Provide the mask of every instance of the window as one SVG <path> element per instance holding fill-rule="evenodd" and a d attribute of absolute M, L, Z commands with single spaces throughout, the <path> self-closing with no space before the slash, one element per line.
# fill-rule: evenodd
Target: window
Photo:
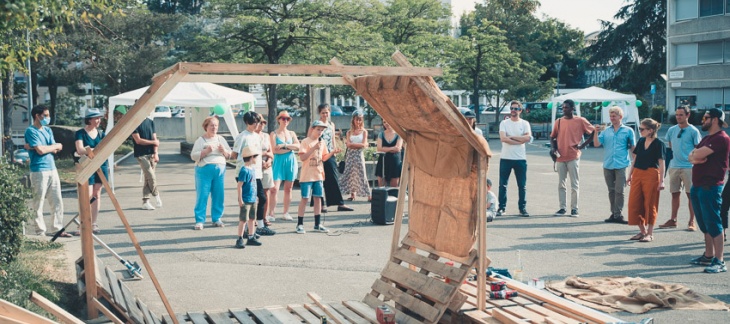
<path fill-rule="evenodd" d="M 696 104 L 699 109 L 722 108 L 723 104 L 723 88 L 712 88 L 708 89 L 697 89 L 697 100 Z"/>
<path fill-rule="evenodd" d="M 730 110 L 730 88 L 725 88 L 724 91 L 724 100 L 723 102 L 724 106 L 724 110 Z"/>
<path fill-rule="evenodd" d="M 725 8 L 725 12 L 726 14 L 730 14 L 730 0 L 727 0 L 726 3 Z"/>
<path fill-rule="evenodd" d="M 692 109 L 696 108 L 696 104 L 697 96 L 677 96 L 675 97 L 676 101 L 676 105 L 675 106 L 677 107 L 681 105 L 687 105 Z"/>
<path fill-rule="evenodd" d="M 691 19 L 696 19 L 698 16 L 698 9 L 697 0 L 675 0 L 676 6 L 675 5 L 676 10 L 675 15 L 675 21 L 679 21 Z"/>
<path fill-rule="evenodd" d="M 674 66 L 690 66 L 697 65 L 697 43 L 692 43 L 688 44 L 680 44 L 676 45 L 675 50 L 676 55 L 674 61 Z"/>
<path fill-rule="evenodd" d="M 698 43 L 698 64 L 710 64 L 723 63 L 723 42 L 710 42 L 706 43 Z"/>
<path fill-rule="evenodd" d="M 724 43 L 724 62 L 726 63 L 730 63 L 730 40 L 726 40 Z M 728 0 L 729 1 L 730 3 L 730 0 Z"/>
<path fill-rule="evenodd" d="M 700 17 L 704 17 L 718 15 L 722 15 L 724 12 L 724 5 L 723 0 L 700 0 Z"/>

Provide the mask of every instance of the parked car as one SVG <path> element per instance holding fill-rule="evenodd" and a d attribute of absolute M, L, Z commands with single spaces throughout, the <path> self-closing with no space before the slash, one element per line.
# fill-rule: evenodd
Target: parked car
<path fill-rule="evenodd" d="M 27 150 L 23 149 L 18 149 L 13 152 L 13 162 L 20 164 L 28 164 L 30 161 L 29 153 Z"/>
<path fill-rule="evenodd" d="M 183 108 L 177 108 L 172 111 L 172 117 L 180 118 L 184 118 L 185 116 L 185 109 Z"/>
<path fill-rule="evenodd" d="M 549 102 L 525 102 L 523 106 L 525 110 L 526 114 L 530 112 L 534 109 L 547 109 L 548 103 Z"/>
<path fill-rule="evenodd" d="M 152 114 L 153 118 L 163 117 L 164 118 L 171 118 L 172 116 L 172 112 L 169 106 L 157 106 Z"/>
<path fill-rule="evenodd" d="M 330 105 L 331 111 L 331 116 L 340 116 L 344 115 L 344 112 L 341 106 L 335 105 Z"/>
<path fill-rule="evenodd" d="M 346 114 L 350 115 L 351 114 L 357 110 L 358 110 L 358 108 L 354 106 L 342 106 L 343 113 Z"/>
<path fill-rule="evenodd" d="M 485 114 L 496 114 L 497 110 L 497 108 L 493 107 L 489 107 L 480 113 Z M 500 111 L 500 115 L 508 115 L 510 112 L 510 107 L 508 106 L 504 106 L 506 107 L 502 107 Z"/>

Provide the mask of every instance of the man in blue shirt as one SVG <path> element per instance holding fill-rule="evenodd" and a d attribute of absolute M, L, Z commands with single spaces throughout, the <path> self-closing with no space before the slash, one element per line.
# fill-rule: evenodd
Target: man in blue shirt
<path fill-rule="evenodd" d="M 56 143 L 51 129 L 47 126 L 50 121 L 49 107 L 42 105 L 38 105 L 31 110 L 31 115 L 34 123 L 26 129 L 24 136 L 29 149 L 30 165 L 30 177 L 33 195 L 31 208 L 35 210 L 36 235 L 45 236 L 47 230 L 43 216 L 44 201 L 48 196 L 53 215 L 53 227 L 57 231 L 63 228 L 63 205 L 60 180 L 55 164 L 54 155 L 62 150 L 62 144 Z M 61 237 L 71 237 L 69 233 L 63 232 Z"/>
<path fill-rule="evenodd" d="M 690 196 L 690 189 L 692 185 L 692 164 L 688 160 L 689 154 L 699 143 L 702 137 L 698 129 L 694 126 L 688 123 L 690 114 L 690 110 L 688 106 L 678 106 L 675 112 L 675 116 L 678 124 L 670 127 L 666 135 L 665 140 L 672 151 L 673 157 L 670 162 L 667 173 L 670 181 L 670 191 L 672 195 L 672 206 L 671 219 L 658 227 L 661 228 L 676 228 L 681 192 L 683 188 L 688 198 L 689 215 L 690 215 L 687 231 L 696 231 L 696 227 L 694 223 L 695 216 Z"/>
<path fill-rule="evenodd" d="M 622 214 L 625 198 L 624 191 L 626 184 L 626 169 L 631 163 L 630 154 L 631 150 L 635 145 L 635 137 L 633 129 L 622 124 L 623 114 L 623 110 L 617 106 L 609 108 L 610 127 L 606 128 L 596 124 L 596 132 L 597 136 L 594 136 L 594 147 L 604 146 L 605 150 L 604 161 L 603 165 L 605 182 L 608 188 L 608 194 L 610 203 L 611 213 L 610 217 L 605 220 L 605 222 L 627 224 Z"/>

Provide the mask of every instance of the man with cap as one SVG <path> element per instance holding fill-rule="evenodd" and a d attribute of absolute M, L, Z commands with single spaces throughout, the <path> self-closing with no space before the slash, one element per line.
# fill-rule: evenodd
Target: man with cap
<path fill-rule="evenodd" d="M 721 199 L 721 193 L 724 182 L 724 176 L 728 169 L 728 153 L 730 149 L 730 138 L 722 129 L 728 127 L 723 110 L 712 108 L 706 112 L 702 120 L 702 130 L 709 132 L 690 153 L 688 160 L 693 164 L 692 173 L 692 187 L 690 191 L 690 195 L 698 227 L 704 235 L 705 249 L 703 255 L 691 260 L 690 264 L 706 266 L 703 272 L 710 273 L 727 272 L 723 256 L 724 250 L 723 227 L 720 215 Z"/>
<path fill-rule="evenodd" d="M 151 197 L 155 198 L 157 208 L 162 208 L 162 203 L 157 186 L 155 170 L 156 166 L 159 161 L 158 149 L 159 145 L 159 141 L 156 136 L 155 127 L 152 117 L 149 116 L 133 131 L 132 136 L 134 143 L 134 155 L 138 162 L 144 175 L 143 196 L 143 202 L 142 209 L 147 210 L 154 210 L 155 208 L 149 201 Z M 119 110 L 120 106 L 115 109 L 115 118 L 117 112 L 123 112 Z"/>
<path fill-rule="evenodd" d="M 522 110 L 522 104 L 518 101 L 514 100 L 510 102 L 510 117 L 500 122 L 499 130 L 500 138 L 502 145 L 500 159 L 499 184 L 499 204 L 496 216 L 504 215 L 507 201 L 507 187 L 512 170 L 514 170 L 518 188 L 518 201 L 519 215 L 523 217 L 528 217 L 530 216 L 526 209 L 526 175 L 527 167 L 525 143 L 530 142 L 532 138 L 530 123 L 520 118 Z"/>
<path fill-rule="evenodd" d="M 482 130 L 476 127 L 476 115 L 471 109 L 465 108 L 461 108 L 459 109 L 461 113 L 466 119 L 470 126 L 474 131 L 476 133 L 481 136 L 483 136 L 483 134 Z"/>
<path fill-rule="evenodd" d="M 36 235 L 45 236 L 47 230 L 43 216 L 44 201 L 48 196 L 53 215 L 53 227 L 57 231 L 63 228 L 63 204 L 60 179 L 56 168 L 53 154 L 56 154 L 62 150 L 62 144 L 56 143 L 51 129 L 47 126 L 50 122 L 49 108 L 44 105 L 39 105 L 30 110 L 33 122 L 26 130 L 24 135 L 30 159 L 30 179 L 33 192 L 32 207 L 35 213 Z M 65 232 L 60 235 L 67 238 L 72 236 Z"/>

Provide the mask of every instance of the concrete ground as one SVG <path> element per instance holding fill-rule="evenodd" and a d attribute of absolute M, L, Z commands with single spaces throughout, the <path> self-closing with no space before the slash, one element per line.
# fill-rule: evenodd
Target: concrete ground
<path fill-rule="evenodd" d="M 141 188 L 139 167 L 133 158 L 123 161 L 116 170 L 116 194 L 150 264 L 175 312 L 214 310 L 309 302 L 306 292 L 316 292 L 326 300 L 362 299 L 384 266 L 390 249 L 393 226 L 377 226 L 369 222 L 369 204 L 362 198 L 350 203 L 355 212 L 329 212 L 324 221 L 332 232 L 328 234 L 310 232 L 304 235 L 295 234 L 295 223 L 278 219 L 272 227 L 279 232 L 276 236 L 262 238 L 263 246 L 234 249 L 238 209 L 232 169 L 228 170 L 226 178 L 225 228 L 206 227 L 203 231 L 193 231 L 193 212 L 195 193 L 192 160 L 180 155 L 177 142 L 163 142 L 157 175 L 164 207 L 153 211 L 141 210 Z M 551 216 L 557 209 L 557 177 L 542 140 L 528 146 L 528 209 L 533 216 L 527 218 L 517 217 L 517 192 L 513 176 L 509 186 L 507 214 L 488 224 L 487 253 L 494 267 L 509 268 L 514 275 L 521 268 L 523 279 L 538 278 L 557 281 L 573 275 L 586 277 L 603 276 L 635 276 L 666 283 L 677 283 L 730 303 L 730 281 L 727 274 L 704 274 L 702 268 L 689 265 L 687 261 L 703 252 L 701 233 L 685 231 L 688 216 L 685 197 L 681 198 L 680 228 L 656 230 L 654 243 L 638 243 L 627 239 L 638 231 L 629 225 L 608 224 L 603 221 L 609 214 L 607 196 L 601 165 L 603 149 L 586 149 L 580 164 L 581 188 L 579 218 Z M 109 199 L 103 194 L 99 224 L 102 229 L 101 239 L 128 260 L 142 263 Z M 659 323 L 717 323 L 730 321 L 730 312 L 659 310 L 643 314 L 613 313 L 617 317 L 631 322 L 652 316 Z M 145 268 L 143 280 L 129 282 L 131 289 L 158 315 L 166 312 Z M 500 143 L 491 139 L 490 145 L 494 155 L 490 163 L 489 177 L 496 185 L 498 178 Z M 96 250 L 103 262 L 122 275 L 126 271 L 110 254 L 97 245 Z M 669 219 L 671 196 L 665 191 L 661 196 L 658 224 Z M 59 239 L 68 248 L 70 265 L 80 254 L 80 239 Z M 64 198 L 67 220 L 79 210 L 74 193 Z M 310 208 L 305 223 L 308 230 L 314 225 Z M 295 203 L 300 198 L 299 191 L 295 189 L 293 196 Z M 281 214 L 281 192 L 277 214 Z M 403 234 L 408 230 L 406 217 Z M 296 204 L 291 209 L 295 215 Z"/>

